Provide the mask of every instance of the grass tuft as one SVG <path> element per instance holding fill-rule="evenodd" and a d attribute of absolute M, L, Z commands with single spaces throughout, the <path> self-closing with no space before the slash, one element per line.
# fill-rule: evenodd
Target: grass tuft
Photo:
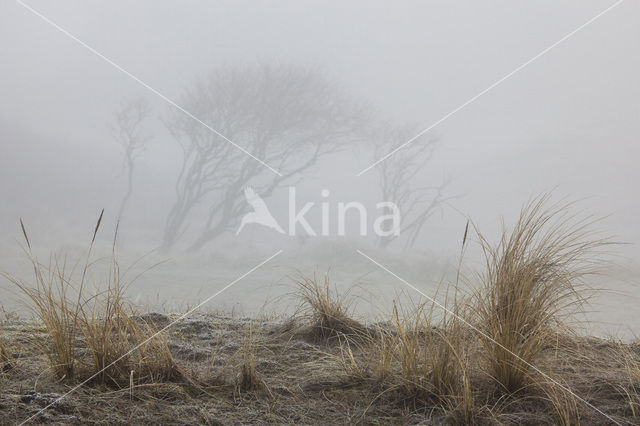
<path fill-rule="evenodd" d="M 482 286 L 476 295 L 474 309 L 476 322 L 481 330 L 496 341 L 480 339 L 484 346 L 491 376 L 508 392 L 515 392 L 527 385 L 531 378 L 530 364 L 535 362 L 552 337 L 561 329 L 566 332 L 571 330 L 566 320 L 569 314 L 580 310 L 586 299 L 581 279 L 587 275 L 597 273 L 592 255 L 605 245 L 609 244 L 608 240 L 592 239 L 589 229 L 592 222 L 576 219 L 567 213 L 568 205 L 548 205 L 549 196 L 542 196 L 525 205 L 513 230 L 509 232 L 504 228 L 498 245 L 491 245 L 476 228 L 486 261 L 486 272 L 481 278 Z"/>
<path fill-rule="evenodd" d="M 7 279 L 19 288 L 27 298 L 35 315 L 44 326 L 50 339 L 43 349 L 55 374 L 61 379 L 73 379 L 76 373 L 78 325 L 82 307 L 78 297 L 82 290 L 71 283 L 66 263 L 60 263 L 57 258 L 51 258 L 48 268 L 41 264 L 29 253 L 29 259 L 34 269 L 34 286 L 12 276 L 4 274 Z"/>
<path fill-rule="evenodd" d="M 250 331 L 241 350 L 242 356 L 242 362 L 240 368 L 240 372 L 237 383 L 237 386 L 240 391 L 252 392 L 262 389 L 264 384 L 262 380 L 259 376 L 256 370 L 256 364 L 255 343 L 252 331 Z"/>
<path fill-rule="evenodd" d="M 350 317 L 350 302 L 347 294 L 339 295 L 337 291 L 331 288 L 328 274 L 326 274 L 320 283 L 315 276 L 311 278 L 301 276 L 297 281 L 300 297 L 307 307 L 307 313 L 311 320 L 311 335 L 314 341 L 327 341 L 328 339 L 346 336 L 355 337 L 363 337 L 368 333 L 363 325 Z"/>
<path fill-rule="evenodd" d="M 425 401 L 430 401 L 465 418 L 470 419 L 473 415 L 473 400 L 470 390 L 469 373 L 469 363 L 466 347 L 466 339 L 467 333 L 464 324 L 454 317 L 444 316 L 436 327 L 432 318 L 434 306 L 422 304 L 407 316 L 401 317 L 396 306 L 393 311 L 393 320 L 397 334 L 396 348 L 400 366 L 400 376 L 403 387 L 408 394 Z"/>
<path fill-rule="evenodd" d="M 4 274 L 27 298 L 36 317 L 44 324 L 49 340 L 43 348 L 52 369 L 59 379 L 76 379 L 82 369 L 82 375 L 100 383 L 119 387 L 128 386 L 134 377 L 138 383 L 152 383 L 183 378 L 171 354 L 165 337 L 156 334 L 149 324 L 136 322 L 133 309 L 124 296 L 125 287 L 120 281 L 119 269 L 115 256 L 115 239 L 105 289 L 96 284 L 94 291 L 88 288 L 87 282 L 90 270 L 96 263 L 90 262 L 91 253 L 103 215 L 102 211 L 96 224 L 80 279 L 76 281 L 75 267 L 67 267 L 66 259 L 61 262 L 54 256 L 47 267 L 38 262 L 31 250 L 31 245 L 24 225 L 21 220 L 21 226 L 28 248 L 27 253 L 34 270 L 34 284 Z"/>

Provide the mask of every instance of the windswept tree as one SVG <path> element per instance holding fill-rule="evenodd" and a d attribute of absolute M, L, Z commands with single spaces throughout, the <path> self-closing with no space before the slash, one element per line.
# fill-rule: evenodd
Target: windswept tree
<path fill-rule="evenodd" d="M 433 155 L 438 140 L 430 135 L 425 135 L 402 148 L 375 166 L 378 178 L 382 200 L 396 203 L 401 214 L 400 233 L 377 237 L 377 246 L 385 247 L 398 238 L 403 238 L 405 248 L 413 247 L 423 227 L 430 217 L 440 209 L 442 202 L 447 199 L 443 191 L 448 184 L 447 179 L 435 185 L 424 185 L 417 182 L 420 178 L 420 173 L 424 172 Z M 372 136 L 374 148 L 373 153 L 374 160 L 377 161 L 390 152 L 410 139 L 418 133 L 416 127 L 411 125 L 395 126 L 384 124 Z"/>
<path fill-rule="evenodd" d="M 133 192 L 133 181 L 135 161 L 139 154 L 144 150 L 149 139 L 149 135 L 145 134 L 142 125 L 143 121 L 148 117 L 150 109 L 148 103 L 142 98 L 131 101 L 115 114 L 113 120 L 109 125 L 116 140 L 122 147 L 124 152 L 123 169 L 127 177 L 127 189 L 121 201 L 117 218 L 121 219 L 127 204 Z"/>
<path fill-rule="evenodd" d="M 176 198 L 166 220 L 163 242 L 164 249 L 172 248 L 184 232 L 189 218 L 196 208 L 204 208 L 204 217 L 193 224 L 199 227 L 187 250 L 197 250 L 210 241 L 236 226 L 246 209 L 242 188 L 250 182 L 259 195 L 268 196 L 280 185 L 293 183 L 322 157 L 344 148 L 356 139 L 365 115 L 364 109 L 349 100 L 319 73 L 312 69 L 283 65 L 259 65 L 255 66 L 219 68 L 187 90 L 179 102 L 183 108 L 214 128 L 227 138 L 278 171 L 278 175 L 200 123 L 178 111 L 173 111 L 165 121 L 169 131 L 182 148 L 181 168 L 175 185 Z"/>

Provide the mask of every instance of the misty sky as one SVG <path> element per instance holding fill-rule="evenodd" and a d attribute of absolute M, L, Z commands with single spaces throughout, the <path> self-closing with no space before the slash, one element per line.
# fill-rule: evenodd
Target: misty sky
<path fill-rule="evenodd" d="M 614 1 L 397 1 L 393 2 L 287 1 L 56 1 L 29 0 L 25 2 L 169 98 L 177 100 L 195 81 L 217 67 L 262 63 L 286 63 L 319 69 L 356 101 L 371 106 L 378 119 L 425 128 L 610 6 Z M 640 139 L 640 2 L 629 0 L 618 6 L 432 130 L 439 143 L 434 156 L 421 175 L 424 180 L 452 179 L 447 194 L 458 196 L 424 227 L 419 249 L 440 254 L 456 253 L 465 221 L 463 214 L 472 216 L 489 234 L 497 230 L 500 215 L 513 220 L 522 204 L 537 193 L 554 189 L 557 197 L 587 198 L 580 206 L 586 213 L 606 217 L 600 225 L 607 233 L 632 244 L 620 250 L 634 262 L 639 261 L 636 244 L 640 241 L 640 202 L 638 198 Z M 146 128 L 154 138 L 140 158 L 131 210 L 130 234 L 148 238 L 162 226 L 172 199 L 179 152 L 162 123 L 170 105 L 14 1 L 5 0 L 0 3 L 0 144 L 0 187 L 5 203 L 0 221 L 3 230 L 0 245 L 15 251 L 20 215 L 54 248 L 58 242 L 46 233 L 84 236 L 102 207 L 113 214 L 123 193 L 122 155 L 107 126 L 116 110 L 132 98 L 147 97 L 153 111 Z M 325 161 L 307 173 L 299 186 L 312 201 L 324 187 L 342 201 L 376 199 L 374 169 L 359 177 L 354 175 L 372 162 L 362 147 Z M 276 191 L 273 204 L 284 194 Z"/>

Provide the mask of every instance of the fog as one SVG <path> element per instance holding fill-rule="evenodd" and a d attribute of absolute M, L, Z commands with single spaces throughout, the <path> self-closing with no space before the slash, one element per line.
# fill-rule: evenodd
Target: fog
<path fill-rule="evenodd" d="M 93 255 L 96 260 L 110 253 L 118 219 L 117 260 L 132 279 L 127 292 L 136 303 L 149 309 L 182 310 L 235 283 L 202 307 L 245 314 L 290 312 L 294 307 L 295 275 L 329 272 L 337 287 L 362 295 L 356 305 L 363 315 L 376 311 L 364 298 L 387 305 L 400 294 L 417 297 L 402 279 L 433 296 L 441 283 L 455 281 L 464 229 L 469 217 L 490 241 L 499 238 L 500 218 L 512 225 L 522 205 L 541 193 L 551 192 L 554 200 L 580 200 L 572 209 L 577 215 L 598 217 L 597 231 L 625 244 L 611 247 L 611 266 L 591 283 L 601 289 L 587 315 L 597 331 L 620 334 L 638 333 L 640 290 L 637 286 L 640 201 L 635 187 L 640 178 L 640 81 L 640 3 L 627 1 L 580 28 L 614 3 L 605 1 L 539 2 L 300 2 L 38 1 L 0 3 L 0 166 L 3 207 L 0 216 L 0 270 L 28 279 L 20 217 L 39 260 L 47 262 L 50 253 L 66 254 L 75 261 L 86 253 L 99 213 L 105 208 Z M 243 189 L 248 185 L 262 198 L 285 233 L 250 223 L 236 236 L 242 218 L 249 210 Z M 375 203 L 398 202 L 403 224 L 397 238 L 378 238 L 373 231 L 375 219 L 386 212 Z M 288 228 L 290 187 L 295 187 L 297 212 L 308 202 L 314 203 L 305 217 L 318 236 L 308 236 L 300 224 L 293 236 Z M 345 215 L 345 235 L 339 235 L 339 203 L 360 202 L 367 211 L 366 236 L 362 236 L 355 210 Z M 19 295 L 7 280 L 0 282 L 0 304 L 7 310 L 23 311 Z M 470 284 L 482 265 L 477 246 L 465 254 L 461 267 Z M 372 168 L 373 163 L 426 129 L 430 130 Z M 367 254 L 401 278 L 387 272 L 355 250 Z M 326 236 L 321 231 L 323 220 L 329 221 Z"/>

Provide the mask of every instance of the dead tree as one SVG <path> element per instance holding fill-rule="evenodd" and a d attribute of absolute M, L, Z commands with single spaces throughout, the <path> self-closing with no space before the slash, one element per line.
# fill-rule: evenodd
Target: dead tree
<path fill-rule="evenodd" d="M 135 161 L 138 156 L 146 147 L 149 137 L 143 131 L 142 124 L 149 114 L 149 106 L 145 99 L 138 99 L 130 102 L 123 108 L 117 112 L 110 126 L 115 139 L 122 147 L 124 152 L 123 169 L 127 176 L 127 189 L 121 201 L 117 218 L 121 219 L 127 204 L 133 192 L 133 180 Z"/>
<path fill-rule="evenodd" d="M 405 239 L 405 248 L 413 247 L 424 225 L 431 216 L 438 211 L 446 197 L 443 192 L 449 182 L 445 180 L 435 185 L 421 185 L 416 182 L 420 173 L 424 171 L 431 159 L 438 140 L 430 135 L 424 135 L 396 152 L 375 166 L 378 177 L 382 201 L 394 202 L 401 213 L 401 223 L 399 235 L 378 236 L 377 245 L 382 248 L 386 247 L 395 240 L 401 237 Z M 372 137 L 374 147 L 373 156 L 375 162 L 413 137 L 418 131 L 415 126 L 396 127 L 386 124 L 375 131 Z"/>
<path fill-rule="evenodd" d="M 299 67 L 260 65 L 260 66 L 218 68 L 186 92 L 180 101 L 181 106 L 234 142 L 281 173 L 277 175 L 210 130 L 179 112 L 175 112 L 165 121 L 169 131 L 182 148 L 182 161 L 175 187 L 176 198 L 166 220 L 163 242 L 164 249 L 172 248 L 186 229 L 187 220 L 196 208 L 204 207 L 205 215 L 195 238 L 187 250 L 194 251 L 236 226 L 246 208 L 242 188 L 250 182 L 261 196 L 268 196 L 279 186 L 292 183 L 321 158 L 338 150 L 353 142 L 365 116 L 364 109 L 347 100 L 339 90 L 314 70 Z"/>

